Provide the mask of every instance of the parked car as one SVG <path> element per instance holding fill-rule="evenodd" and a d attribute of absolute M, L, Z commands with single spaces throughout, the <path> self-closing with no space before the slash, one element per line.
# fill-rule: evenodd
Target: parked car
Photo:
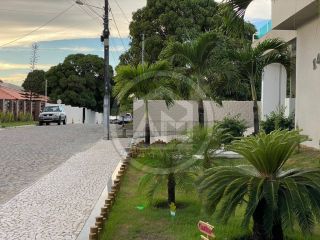
<path fill-rule="evenodd" d="M 132 122 L 133 121 L 133 117 L 131 113 L 126 113 L 125 115 L 120 117 L 120 119 L 118 119 L 118 123 L 119 125 L 123 124 L 127 124 Z"/>
<path fill-rule="evenodd" d="M 49 105 L 51 106 L 46 106 L 40 114 L 39 117 L 39 124 L 41 127 L 45 122 L 47 126 L 48 125 L 53 122 L 59 124 L 57 125 L 61 125 L 62 122 L 65 126 L 67 122 L 67 117 L 65 112 L 63 106 L 59 105 Z"/>

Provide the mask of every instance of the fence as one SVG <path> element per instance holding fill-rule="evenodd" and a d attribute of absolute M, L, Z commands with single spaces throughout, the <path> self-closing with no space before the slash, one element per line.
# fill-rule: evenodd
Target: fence
<path fill-rule="evenodd" d="M 164 101 L 156 101 L 148 101 L 149 107 L 150 131 L 152 137 L 165 136 L 170 136 L 179 135 L 186 132 L 189 129 L 198 124 L 198 103 L 195 101 L 176 101 L 174 105 L 168 109 Z M 215 121 L 219 121 L 228 116 L 235 116 L 239 115 L 240 118 L 245 120 L 249 128 L 253 126 L 253 102 L 249 101 L 223 101 L 221 106 L 212 101 L 204 101 L 204 120 L 206 125 L 212 125 Z M 137 138 L 145 136 L 145 114 L 143 101 L 135 101 L 134 104 L 133 136 Z"/>
<path fill-rule="evenodd" d="M 103 122 L 103 114 L 96 112 L 86 108 L 79 107 L 75 107 L 68 105 L 61 104 L 63 106 L 67 116 L 67 124 L 81 124 L 79 123 L 88 124 L 102 124 Z M 49 106 L 52 104 L 46 104 Z"/>

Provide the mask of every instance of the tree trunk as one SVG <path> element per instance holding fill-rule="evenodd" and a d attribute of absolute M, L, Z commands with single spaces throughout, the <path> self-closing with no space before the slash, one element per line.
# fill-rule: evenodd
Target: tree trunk
<path fill-rule="evenodd" d="M 253 214 L 253 239 L 256 240 L 267 240 L 267 235 L 264 228 L 264 211 L 266 207 L 266 203 L 265 199 L 262 199 L 259 203 L 256 209 Z"/>
<path fill-rule="evenodd" d="M 259 126 L 259 113 L 257 100 L 254 100 L 253 104 L 253 108 L 254 124 L 254 135 L 257 135 L 259 132 L 260 131 Z"/>
<path fill-rule="evenodd" d="M 282 226 L 281 221 L 280 219 L 277 223 L 274 223 L 272 230 L 272 240 L 283 240 L 284 238 Z"/>
<path fill-rule="evenodd" d="M 150 131 L 149 113 L 148 108 L 148 100 L 146 100 L 145 103 L 145 112 L 146 116 L 145 131 L 145 143 L 146 145 L 150 145 L 151 134 Z"/>
<path fill-rule="evenodd" d="M 266 207 L 266 200 L 262 199 L 259 203 L 254 213 L 253 214 L 253 239 L 256 240 L 266 240 L 270 239 L 267 234 L 264 227 L 264 215 Z M 273 224 L 272 231 L 272 235 L 271 239 L 274 240 L 283 240 L 284 238 L 281 220 L 275 220 Z"/>
<path fill-rule="evenodd" d="M 167 184 L 168 192 L 168 204 L 170 205 L 172 203 L 176 203 L 175 200 L 175 187 L 176 183 L 175 181 L 175 177 L 173 173 L 170 173 L 168 176 L 168 186 Z"/>
<path fill-rule="evenodd" d="M 199 123 L 200 127 L 204 127 L 204 107 L 203 100 L 199 100 L 198 103 L 198 113 Z"/>
<path fill-rule="evenodd" d="M 252 97 L 253 103 L 253 108 L 254 126 L 254 135 L 257 135 L 259 132 L 259 114 L 257 98 L 256 90 L 255 85 L 255 76 L 253 75 L 251 76 L 250 77 L 250 84 Z"/>

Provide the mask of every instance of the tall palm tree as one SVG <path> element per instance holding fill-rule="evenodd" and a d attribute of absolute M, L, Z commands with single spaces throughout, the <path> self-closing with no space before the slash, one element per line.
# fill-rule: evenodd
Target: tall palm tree
<path fill-rule="evenodd" d="M 117 74 L 115 80 L 114 94 L 119 102 L 123 103 L 133 98 L 141 99 L 144 101 L 145 111 L 145 144 L 149 145 L 151 136 L 150 130 L 149 111 L 149 100 L 165 100 L 167 105 L 168 106 L 172 105 L 175 99 L 175 95 L 173 90 L 173 86 L 171 82 L 170 75 L 168 72 L 169 68 L 169 64 L 165 61 L 161 61 L 154 64 L 147 64 L 135 66 L 125 65 L 117 67 Z"/>
<path fill-rule="evenodd" d="M 290 68 L 291 62 L 290 55 L 287 43 L 281 40 L 277 39 L 268 39 L 255 46 L 250 45 L 252 44 L 246 44 L 243 48 L 233 51 L 232 48 L 229 52 L 230 65 L 231 64 L 238 66 L 238 71 L 239 81 L 244 84 L 249 83 L 251 91 L 251 95 L 253 103 L 254 127 L 254 134 L 258 134 L 259 130 L 259 122 L 258 99 L 257 92 L 256 88 L 257 84 L 261 84 L 263 70 L 267 66 L 274 63 L 278 63 L 282 65 L 286 68 L 288 75 L 290 72 Z"/>
<path fill-rule="evenodd" d="M 320 168 L 306 169 L 293 169 L 285 170 L 284 165 L 299 144 L 307 138 L 300 136 L 298 131 L 275 131 L 268 135 L 261 133 L 257 135 L 243 139 L 234 143 L 231 149 L 245 157 L 245 158 L 251 165 L 229 166 L 216 167 L 206 171 L 200 182 L 200 190 L 205 194 L 208 205 L 208 209 L 212 212 L 216 210 L 218 204 L 221 204 L 218 210 L 218 215 L 223 222 L 227 222 L 230 217 L 234 216 L 235 211 L 241 204 L 246 206 L 243 222 L 244 227 L 248 227 L 252 217 L 253 221 L 253 239 L 257 240 L 274 239 L 281 240 L 284 238 L 283 229 L 292 228 L 297 223 L 303 233 L 311 233 L 315 222 L 320 216 Z"/>
<path fill-rule="evenodd" d="M 208 32 L 203 34 L 197 39 L 191 42 L 186 42 L 182 43 L 178 42 L 171 42 L 163 51 L 161 55 L 162 58 L 171 59 L 171 61 L 176 63 L 178 62 L 179 66 L 182 66 L 183 71 L 186 76 L 192 80 L 187 83 L 192 87 L 188 89 L 192 91 L 193 98 L 198 101 L 198 114 L 199 122 L 200 126 L 204 126 L 204 108 L 203 101 L 206 97 L 205 86 L 208 80 L 207 75 L 211 67 L 210 62 L 210 56 L 212 55 L 212 51 L 216 48 L 219 43 L 220 38 L 216 33 Z"/>

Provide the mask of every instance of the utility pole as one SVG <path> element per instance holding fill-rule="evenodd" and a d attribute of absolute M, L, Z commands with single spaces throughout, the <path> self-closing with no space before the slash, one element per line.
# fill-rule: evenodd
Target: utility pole
<path fill-rule="evenodd" d="M 143 65 L 145 61 L 144 56 L 145 58 L 145 35 L 143 32 L 142 37 L 142 65 Z"/>
<path fill-rule="evenodd" d="M 110 95 L 111 91 L 109 71 L 109 39 L 110 35 L 109 28 L 109 5 L 108 0 L 105 0 L 105 5 L 104 24 L 104 28 L 103 33 L 101 37 L 101 41 L 103 42 L 104 48 L 104 56 L 105 60 L 104 73 L 105 92 L 104 99 L 103 114 L 104 134 L 104 139 L 109 140 L 110 140 Z"/>
<path fill-rule="evenodd" d="M 45 79 L 45 102 L 47 105 L 47 79 Z"/>

